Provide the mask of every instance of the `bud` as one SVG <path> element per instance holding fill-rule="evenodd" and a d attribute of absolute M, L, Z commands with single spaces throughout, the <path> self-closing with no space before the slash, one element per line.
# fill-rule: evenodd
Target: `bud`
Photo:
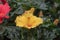
<path fill-rule="evenodd" d="M 55 25 L 58 25 L 59 21 L 59 19 L 55 19 L 54 22 Z"/>
<path fill-rule="evenodd" d="M 39 17 L 43 17 L 43 12 L 41 10 L 39 13 Z"/>

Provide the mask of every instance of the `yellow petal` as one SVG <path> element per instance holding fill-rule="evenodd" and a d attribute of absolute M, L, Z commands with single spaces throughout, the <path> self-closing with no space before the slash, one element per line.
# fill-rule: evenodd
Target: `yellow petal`
<path fill-rule="evenodd" d="M 21 27 L 19 26 L 24 27 L 29 29 L 34 28 L 43 23 L 43 19 L 39 17 L 34 16 L 33 14 L 34 8 L 31 8 L 31 10 L 25 11 L 25 13 L 20 16 L 17 16 L 16 21 L 15 19 L 16 26 L 18 26 Z"/>

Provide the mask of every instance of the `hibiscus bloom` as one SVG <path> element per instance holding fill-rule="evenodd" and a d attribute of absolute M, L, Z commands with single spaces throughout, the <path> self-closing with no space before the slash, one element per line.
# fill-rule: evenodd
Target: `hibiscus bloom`
<path fill-rule="evenodd" d="M 18 16 L 17 17 L 15 21 L 16 25 L 16 26 L 28 28 L 29 29 L 37 27 L 38 25 L 43 23 L 43 19 L 39 17 L 37 17 L 33 15 L 34 9 L 35 8 L 31 8 L 30 10 L 24 12 L 22 15 Z"/>
<path fill-rule="evenodd" d="M 0 4 L 0 23 L 2 23 L 4 18 L 8 18 L 10 17 L 6 15 L 9 13 L 10 9 L 10 7 L 6 1 L 7 0 L 2 0 L 0 1 L 4 4 Z"/>

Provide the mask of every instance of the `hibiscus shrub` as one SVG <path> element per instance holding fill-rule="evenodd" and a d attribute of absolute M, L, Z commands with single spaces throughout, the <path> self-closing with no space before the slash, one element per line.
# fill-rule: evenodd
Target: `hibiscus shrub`
<path fill-rule="evenodd" d="M 60 0 L 0 0 L 0 40 L 60 40 L 59 38 L 60 36 Z"/>

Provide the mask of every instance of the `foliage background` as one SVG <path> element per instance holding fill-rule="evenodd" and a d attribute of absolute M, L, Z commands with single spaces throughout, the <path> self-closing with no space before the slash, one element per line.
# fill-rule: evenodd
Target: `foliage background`
<path fill-rule="evenodd" d="M 60 20 L 60 0 L 7 0 L 7 1 L 11 7 L 11 10 L 9 14 L 10 18 L 8 20 L 4 19 L 4 21 L 1 25 L 0 23 L 0 36 L 1 40 L 6 40 L 4 39 L 9 40 L 52 40 L 58 36 L 60 35 L 60 21 L 59 22 L 57 26 L 53 24 L 53 22 L 55 19 L 59 19 Z M 24 11 L 30 9 L 32 7 L 36 8 L 35 12 L 34 13 L 35 16 L 38 16 L 38 14 L 41 10 L 42 11 L 44 16 L 43 15 L 44 23 L 44 24 L 36 28 L 30 30 L 23 28 L 16 27 L 14 22 L 16 17 L 17 16 L 23 14 Z M 56 40 L 58 40 L 57 38 Z M 49 19 L 50 19 L 50 20 L 49 21 Z"/>

